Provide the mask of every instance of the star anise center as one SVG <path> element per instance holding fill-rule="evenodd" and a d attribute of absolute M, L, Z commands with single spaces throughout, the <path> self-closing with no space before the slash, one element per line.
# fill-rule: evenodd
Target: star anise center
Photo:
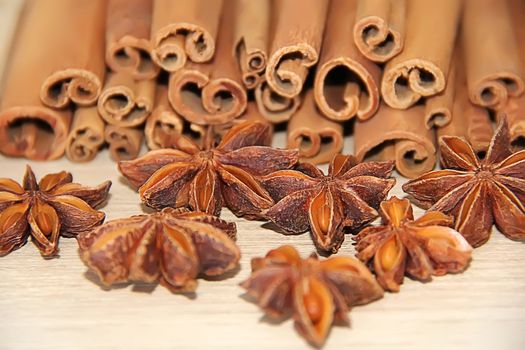
<path fill-rule="evenodd" d="M 481 168 L 476 174 L 476 177 L 480 180 L 492 180 L 494 176 L 494 174 L 492 170 L 490 169 L 485 169 Z"/>

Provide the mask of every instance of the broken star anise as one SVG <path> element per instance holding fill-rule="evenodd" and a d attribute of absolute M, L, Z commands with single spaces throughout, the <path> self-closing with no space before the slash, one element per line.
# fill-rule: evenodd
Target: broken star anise
<path fill-rule="evenodd" d="M 353 156 L 339 155 L 334 156 L 329 168 L 329 174 L 325 175 L 316 167 L 307 163 L 300 164 L 296 170 L 288 170 L 278 171 L 263 177 L 261 181 L 277 204 L 266 211 L 265 216 L 279 227 L 291 233 L 299 233 L 311 230 L 313 241 L 320 251 L 330 253 L 336 253 L 344 240 L 344 229 L 355 229 L 373 220 L 378 214 L 376 209 L 395 183 L 395 179 L 389 177 L 393 168 L 393 162 L 376 162 L 358 163 Z"/>
<path fill-rule="evenodd" d="M 512 154 L 507 121 L 503 119 L 497 129 L 484 159 L 480 160 L 469 143 L 458 137 L 442 137 L 440 141 L 441 159 L 444 170 L 432 171 L 406 183 L 403 187 L 404 191 L 410 194 L 421 207 L 455 216 L 455 227 L 468 241 L 472 246 L 477 247 L 483 244 L 489 239 L 493 224 L 506 236 L 513 239 L 525 240 L 525 150 Z"/>
<path fill-rule="evenodd" d="M 214 142 L 213 132 L 209 132 L 204 150 L 200 148 L 188 138 L 181 136 L 177 141 L 177 149 L 165 149 L 152 151 L 134 161 L 123 161 L 119 163 L 120 172 L 134 185 L 140 187 L 139 192 L 142 199 L 148 206 L 158 209 L 166 207 L 187 207 L 214 215 L 219 215 L 223 203 L 238 216 L 244 215 L 257 217 L 261 209 L 269 208 L 274 202 L 267 192 L 259 183 L 255 176 L 265 175 L 274 171 L 293 167 L 298 159 L 298 151 L 276 149 L 262 145 L 267 142 L 270 127 L 266 123 L 246 121 L 231 128 L 223 137 L 221 142 L 215 147 Z"/>
<path fill-rule="evenodd" d="M 72 182 L 72 175 L 64 171 L 59 173 L 45 175 L 38 184 L 31 168 L 27 166 L 22 185 L 11 179 L 5 178 L 0 178 L 0 256 L 5 255 L 23 246 L 30 235 L 43 257 L 50 257 L 58 253 L 58 244 L 59 236 L 73 237 L 81 232 L 92 229 L 104 221 L 105 214 L 94 209 L 106 200 L 111 183 L 107 181 L 96 187 L 88 187 Z"/>
<path fill-rule="evenodd" d="M 383 291 L 369 270 L 360 262 L 356 259 L 351 257 L 333 257 L 319 261 L 315 253 L 307 259 L 301 259 L 297 251 L 291 246 L 282 246 L 277 249 L 269 251 L 264 258 L 252 258 L 252 275 L 240 285 L 246 289 L 248 294 L 257 300 L 258 305 L 271 317 L 279 318 L 292 313 L 297 331 L 314 346 L 321 346 L 324 342 L 334 321 L 349 324 L 347 313 L 352 306 L 365 304 L 382 297 Z"/>
<path fill-rule="evenodd" d="M 381 226 L 372 226 L 365 228 L 354 238 L 356 242 L 357 257 L 362 261 L 370 265 L 375 273 L 380 284 L 387 290 L 397 292 L 406 274 L 417 279 L 425 281 L 430 280 L 432 275 L 443 275 L 449 272 L 459 272 L 465 269 L 471 258 L 472 247 L 468 243 L 458 232 L 449 227 L 453 222 L 452 218 L 440 212 L 428 212 L 416 220 L 414 220 L 411 204 L 407 199 L 392 198 L 381 203 L 380 210 L 382 221 Z"/>
<path fill-rule="evenodd" d="M 173 292 L 190 292 L 195 290 L 197 286 L 196 275 L 217 276 L 236 267 L 240 258 L 240 252 L 234 241 L 236 233 L 236 225 L 201 212 L 192 212 L 182 209 L 165 208 L 161 211 L 148 215 L 139 215 L 124 219 L 110 221 L 92 231 L 78 236 L 81 257 L 88 267 L 95 271 L 105 285 L 130 281 L 140 281 L 150 283 L 158 281 Z"/>

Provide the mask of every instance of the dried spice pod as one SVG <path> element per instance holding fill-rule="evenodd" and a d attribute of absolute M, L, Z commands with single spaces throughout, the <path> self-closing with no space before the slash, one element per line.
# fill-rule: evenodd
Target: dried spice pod
<path fill-rule="evenodd" d="M 104 143 L 104 133 L 105 125 L 98 113 L 98 109 L 95 105 L 90 107 L 82 107 L 77 109 L 74 114 L 72 127 L 67 140 L 65 153 L 69 160 L 76 162 L 86 162 L 94 159 L 97 154 L 100 150 Z"/>
<path fill-rule="evenodd" d="M 31 168 L 27 166 L 22 185 L 12 179 L 0 178 L 0 256 L 4 256 L 21 247 L 26 243 L 30 235 L 42 256 L 47 258 L 56 256 L 58 252 L 59 237 L 74 237 L 82 232 L 90 230 L 104 222 L 105 214 L 94 209 L 106 201 L 111 184 L 109 180 L 96 187 L 88 187 L 72 182 L 72 175 L 64 171 L 58 173 L 45 175 L 37 184 L 36 178 Z"/>
<path fill-rule="evenodd" d="M 372 118 L 366 121 L 355 123 L 354 147 L 357 160 L 362 160 L 369 157 L 380 160 L 395 160 L 396 169 L 402 175 L 410 179 L 434 168 L 436 161 L 436 148 L 434 144 L 435 134 L 433 130 L 428 130 L 425 124 L 424 117 L 425 107 L 421 105 L 415 106 L 407 110 L 394 109 L 382 104 L 377 114 Z"/>
<path fill-rule="evenodd" d="M 512 153 L 508 126 L 505 118 L 500 122 L 484 159 L 480 160 L 471 145 L 463 139 L 455 136 L 444 136 L 440 138 L 441 161 L 443 170 L 429 172 L 403 185 L 403 190 L 412 196 L 416 203 L 422 207 L 454 216 L 455 220 L 455 229 L 461 233 L 473 247 L 477 247 L 485 243 L 489 238 L 494 224 L 506 237 L 517 240 L 525 240 L 525 151 Z"/>
<path fill-rule="evenodd" d="M 159 85 L 157 89 L 154 108 L 147 120 L 144 129 L 147 147 L 151 150 L 166 148 L 170 148 L 175 145 L 175 141 L 182 133 L 184 125 L 183 119 L 175 113 L 168 100 L 168 91 L 167 87 Z"/>
<path fill-rule="evenodd" d="M 120 127 L 135 127 L 144 124 L 153 109 L 155 94 L 156 84 L 155 80 L 134 80 L 131 76 L 126 73 L 118 73 L 109 75 L 102 92 L 98 101 L 98 109 L 101 116 L 108 124 Z"/>
<path fill-rule="evenodd" d="M 415 221 L 413 216 L 412 207 L 409 200 L 393 197 L 381 203 L 380 212 L 382 220 L 381 225 L 368 227 L 364 229 L 354 238 L 356 242 L 357 257 L 369 266 L 375 273 L 378 281 L 385 290 L 398 292 L 405 275 L 409 276 L 422 281 L 429 281 L 433 276 L 439 276 L 449 273 L 456 273 L 464 270 L 471 259 L 472 248 L 459 232 L 449 227 L 453 224 L 453 218 L 436 211 L 428 212 Z"/>
<path fill-rule="evenodd" d="M 81 257 L 88 267 L 95 271 L 103 283 L 108 286 L 113 284 L 131 281 L 153 283 L 158 281 L 172 292 L 193 292 L 197 288 L 197 275 L 217 276 L 229 271 L 237 266 L 240 258 L 240 252 L 235 243 L 236 227 L 234 223 L 230 223 L 207 214 L 166 208 L 160 212 L 147 215 L 139 215 L 124 219 L 113 220 L 92 231 L 78 236 Z"/>
<path fill-rule="evenodd" d="M 275 124 L 287 121 L 295 114 L 301 104 L 301 96 L 299 95 L 292 98 L 288 98 L 280 95 L 277 93 L 269 86 L 264 78 L 262 78 L 254 93 L 255 99 L 259 112 L 270 122 Z"/>
<path fill-rule="evenodd" d="M 348 120 L 355 116 L 362 120 L 368 119 L 376 112 L 379 105 L 379 88 L 381 73 L 381 69 L 362 55 L 358 50 L 352 38 L 352 34 L 356 12 L 357 0 L 333 0 L 329 8 L 321 56 L 316 73 L 314 87 L 316 104 L 326 117 L 338 121 Z"/>
<path fill-rule="evenodd" d="M 387 62 L 402 51 L 404 44 L 405 26 L 406 4 L 406 0 L 358 0 L 356 17 L 353 32 L 353 38 L 360 52 L 367 58 L 375 62 Z"/>
<path fill-rule="evenodd" d="M 271 5 L 271 0 L 235 0 L 235 12 L 234 53 L 241 71 L 244 86 L 248 89 L 253 89 L 259 85 L 265 70 L 270 37 Z"/>
<path fill-rule="evenodd" d="M 264 216 L 273 222 L 280 228 L 289 233 L 301 233 L 310 230 L 315 244 L 319 251 L 330 254 L 337 252 L 344 239 L 345 230 L 354 230 L 376 218 L 378 214 L 376 209 L 395 183 L 395 179 L 390 177 L 394 162 L 374 162 L 360 163 L 352 156 L 346 156 L 339 154 L 334 157 L 330 165 L 328 175 L 324 175 L 319 169 L 308 163 L 299 164 L 298 169 L 277 171 L 262 177 L 262 184 L 277 204 L 265 211 Z"/>
<path fill-rule="evenodd" d="M 152 49 L 152 45 L 150 39 L 150 33 L 152 22 L 153 0 L 109 0 L 108 5 L 106 21 L 106 64 L 112 71 L 127 74 L 136 80 L 146 80 L 155 78 L 160 71 L 160 67 L 154 63 L 150 55 Z"/>
<path fill-rule="evenodd" d="M 331 161 L 335 155 L 341 152 L 343 148 L 343 126 L 339 123 L 325 118 L 318 109 L 315 103 L 313 90 L 307 91 L 303 102 L 299 110 L 291 119 L 288 124 L 287 135 L 287 148 L 298 148 L 300 159 L 315 164 L 327 163 Z"/>
<path fill-rule="evenodd" d="M 222 24 L 213 61 L 203 64 L 190 63 L 170 76 L 169 87 L 169 99 L 176 112 L 192 123 L 203 125 L 214 124 L 214 125 L 227 123 L 240 116 L 246 108 L 247 102 L 247 95 L 242 83 L 242 79 L 237 65 L 232 56 L 234 48 L 234 1 L 226 1 L 223 9 Z"/>
<path fill-rule="evenodd" d="M 144 136 L 144 132 L 140 129 L 121 127 L 113 125 L 107 125 L 104 132 L 105 140 L 108 143 L 110 155 L 114 161 L 129 160 L 137 158 L 140 152 L 142 144 L 142 140 Z"/>
<path fill-rule="evenodd" d="M 405 109 L 413 105 L 422 97 L 428 97 L 436 94 L 444 90 L 455 43 L 456 34 L 462 2 L 455 0 L 444 0 L 440 1 L 426 0 L 407 0 L 406 31 L 405 44 L 402 52 L 391 60 L 385 65 L 381 87 L 381 94 L 386 104 L 394 108 Z"/>
<path fill-rule="evenodd" d="M 184 67 L 188 59 L 193 62 L 200 63 L 210 61 L 214 55 L 217 34 L 221 17 L 222 0 L 154 0 L 151 32 L 153 47 L 151 55 L 155 63 L 167 72 L 174 72 Z"/>
<path fill-rule="evenodd" d="M 451 63 L 445 89 L 441 92 L 426 99 L 425 104 L 425 113 L 424 117 L 426 126 L 428 129 L 435 128 L 441 128 L 449 124 L 452 119 L 456 89 L 456 61 L 454 58 Z"/>
<path fill-rule="evenodd" d="M 355 258 L 341 256 L 320 260 L 315 253 L 306 259 L 302 259 L 296 249 L 291 246 L 282 246 L 268 252 L 264 258 L 252 258 L 252 275 L 240 285 L 247 290 L 247 294 L 252 297 L 268 316 L 274 318 L 281 318 L 291 313 L 295 321 L 296 331 L 313 346 L 320 347 L 324 344 L 332 325 L 337 322 L 349 326 L 348 312 L 353 306 L 366 304 L 383 297 L 383 291 L 367 268 Z"/>
<path fill-rule="evenodd" d="M 273 13 L 274 17 L 273 38 L 270 48 L 265 76 L 270 87 L 278 94 L 288 98 L 292 98 L 300 94 L 309 70 L 318 60 L 322 41 L 329 1 L 325 0 L 290 0 L 274 2 Z"/>

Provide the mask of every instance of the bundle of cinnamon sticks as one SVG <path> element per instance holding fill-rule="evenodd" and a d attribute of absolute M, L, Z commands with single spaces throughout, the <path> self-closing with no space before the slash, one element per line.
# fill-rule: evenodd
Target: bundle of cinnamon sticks
<path fill-rule="evenodd" d="M 493 121 L 507 115 L 515 147 L 523 147 L 525 136 L 525 26 L 525 2 L 518 0 L 124 0 L 65 0 L 43 1 L 28 0 L 22 10 L 3 79 L 0 115 L 0 150 L 3 154 L 42 160 L 57 159 L 65 153 L 72 162 L 91 161 L 103 147 L 108 146 L 112 159 L 134 159 L 144 148 L 154 149 L 174 147 L 180 135 L 189 135 L 198 142 L 208 127 L 223 133 L 240 119 L 258 118 L 276 125 L 285 125 L 288 147 L 298 148 L 303 158 L 315 163 L 324 163 L 342 150 L 345 133 L 353 133 L 354 152 L 359 159 L 393 159 L 401 175 L 414 177 L 433 168 L 436 162 L 436 139 L 443 135 L 457 135 L 467 138 L 481 155 L 486 150 L 493 132 Z"/>

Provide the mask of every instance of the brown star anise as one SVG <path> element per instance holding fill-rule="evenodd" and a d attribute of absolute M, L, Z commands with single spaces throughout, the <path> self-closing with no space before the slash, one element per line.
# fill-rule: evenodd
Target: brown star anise
<path fill-rule="evenodd" d="M 509 133 L 507 122 L 504 118 L 497 129 L 484 159 L 480 160 L 469 143 L 459 137 L 442 137 L 440 141 L 441 159 L 444 170 L 432 171 L 406 183 L 403 188 L 421 207 L 455 216 L 455 227 L 468 241 L 472 246 L 477 247 L 485 243 L 489 238 L 494 223 L 501 232 L 509 238 L 521 240 L 525 239 L 525 150 L 515 153 L 511 152 Z"/>
<path fill-rule="evenodd" d="M 407 199 L 400 199 L 393 197 L 381 203 L 380 210 L 382 221 L 381 226 L 372 226 L 365 228 L 354 238 L 356 242 L 357 257 L 373 269 L 381 286 L 386 290 L 398 292 L 405 274 L 420 280 L 426 281 L 430 280 L 432 275 L 443 275 L 449 272 L 459 272 L 465 269 L 471 258 L 472 248 L 460 233 L 449 227 L 453 223 L 453 219 L 440 212 L 428 212 L 418 219 L 414 220 L 411 204 Z"/>
<path fill-rule="evenodd" d="M 22 185 L 11 179 L 5 178 L 0 179 L 0 256 L 6 255 L 24 245 L 31 234 L 33 240 L 43 257 L 52 257 L 58 253 L 58 244 L 59 236 L 73 237 L 83 231 L 90 230 L 104 221 L 105 214 L 94 209 L 106 200 L 111 183 L 109 180 L 94 188 L 88 187 L 72 182 L 72 175 L 64 171 L 59 173 L 45 175 L 38 184 L 31 168 L 27 166 Z"/>
<path fill-rule="evenodd" d="M 183 136 L 177 142 L 177 149 L 165 149 L 152 151 L 134 161 L 123 161 L 119 163 L 120 172 L 134 185 L 138 187 L 142 199 L 148 206 L 158 209 L 165 207 L 187 207 L 214 215 L 219 215 L 223 203 L 237 215 L 258 216 L 261 209 L 268 208 L 273 204 L 272 198 L 256 179 L 256 176 L 265 175 L 274 171 L 293 167 L 298 159 L 298 152 L 294 150 L 283 150 L 259 145 L 266 143 L 270 127 L 266 123 L 247 121 L 232 127 L 223 137 L 221 142 L 215 148 L 212 141 L 206 142 L 207 146 L 202 149 L 189 139 Z M 213 136 L 207 136 L 208 140 L 213 140 Z"/>
<path fill-rule="evenodd" d="M 393 162 L 376 162 L 358 163 L 353 156 L 339 155 L 334 156 L 329 168 L 329 174 L 325 175 L 316 167 L 307 163 L 300 164 L 296 170 L 289 170 L 277 171 L 262 178 L 262 184 L 270 194 L 277 204 L 266 211 L 265 216 L 279 227 L 291 233 L 301 233 L 311 229 L 313 240 L 320 251 L 336 254 L 344 239 L 344 229 L 355 229 L 376 218 L 378 214 L 376 209 L 395 183 L 395 179 L 389 178 L 393 168 Z"/>
<path fill-rule="evenodd" d="M 216 276 L 224 273 L 236 267 L 240 258 L 240 252 L 234 241 L 236 234 L 236 225 L 201 212 L 191 212 L 184 209 L 165 208 L 161 211 L 148 215 L 139 215 L 124 219 L 113 220 L 87 233 L 79 235 L 78 240 L 83 261 L 98 274 L 104 285 L 130 281 L 141 281 L 149 283 L 158 281 L 173 292 L 193 292 L 197 286 L 196 275 Z"/>
<path fill-rule="evenodd" d="M 291 246 L 282 246 L 277 249 L 269 251 L 264 258 L 252 258 L 252 275 L 240 285 L 246 289 L 248 294 L 257 300 L 258 304 L 269 317 L 279 318 L 292 313 L 297 331 L 314 346 L 321 346 L 324 342 L 334 321 L 349 324 L 347 313 L 352 306 L 365 304 L 382 297 L 383 291 L 367 268 L 355 258 L 347 257 L 334 257 L 319 261 L 315 253 L 307 259 L 301 259 L 297 251 Z"/>

